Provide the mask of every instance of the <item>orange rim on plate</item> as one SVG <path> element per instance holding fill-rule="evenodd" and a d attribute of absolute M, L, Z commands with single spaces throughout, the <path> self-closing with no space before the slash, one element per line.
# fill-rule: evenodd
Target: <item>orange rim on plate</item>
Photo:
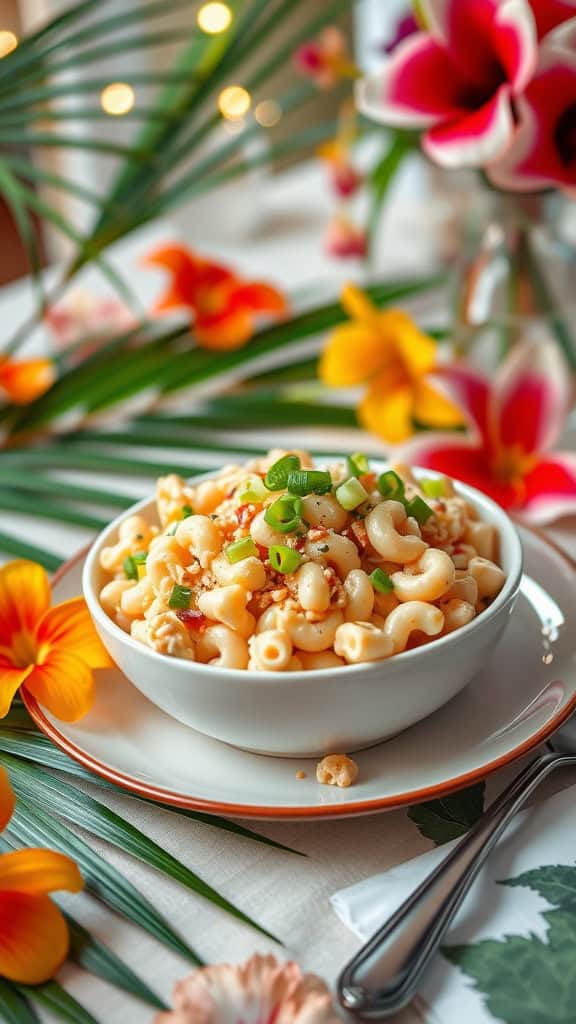
<path fill-rule="evenodd" d="M 314 807 L 286 807 L 231 804 L 186 796 L 168 789 L 147 784 L 110 767 L 88 754 L 62 734 L 48 718 L 32 696 L 23 690 L 21 696 L 28 711 L 35 724 L 56 746 L 86 769 L 129 792 L 141 797 L 180 808 L 218 815 L 227 815 L 250 819 L 287 820 L 318 818 L 332 818 L 365 814 L 395 809 L 443 797 L 483 779 L 527 754 L 546 741 L 576 710 L 576 694 L 563 709 L 533 736 L 508 753 L 475 770 L 454 777 L 446 782 L 395 796 L 335 805 L 321 805 Z M 535 535 L 565 561 L 576 572 L 576 563 L 558 546 L 537 530 L 531 530 Z M 54 576 L 53 583 L 58 583 L 87 553 L 87 547 L 63 565 Z"/>

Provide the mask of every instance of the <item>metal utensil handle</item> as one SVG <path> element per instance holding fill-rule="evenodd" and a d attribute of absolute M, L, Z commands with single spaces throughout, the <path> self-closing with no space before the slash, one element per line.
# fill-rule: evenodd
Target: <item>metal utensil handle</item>
<path fill-rule="evenodd" d="M 418 982 L 431 957 L 439 946 L 454 916 L 487 857 L 513 817 L 538 786 L 558 766 L 576 766 L 576 756 L 550 753 L 541 756 L 526 767 L 488 809 L 470 831 L 442 862 L 365 945 L 343 970 L 338 981 L 338 994 L 342 1006 L 367 1018 L 377 1019 L 388 1016 L 407 1005 L 415 993 Z"/>

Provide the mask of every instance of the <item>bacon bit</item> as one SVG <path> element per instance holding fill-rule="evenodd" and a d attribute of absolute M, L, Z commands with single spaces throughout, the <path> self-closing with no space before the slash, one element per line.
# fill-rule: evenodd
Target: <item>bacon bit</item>
<path fill-rule="evenodd" d="M 306 544 L 307 540 L 307 536 L 303 536 L 297 538 L 294 544 L 295 549 L 299 551 L 303 550 Z"/>
<path fill-rule="evenodd" d="M 268 558 L 268 549 L 263 545 L 256 543 L 256 545 L 260 559 L 266 561 Z"/>
<path fill-rule="evenodd" d="M 376 483 L 376 474 L 373 472 L 369 472 L 359 477 L 359 481 L 364 487 L 368 492 L 374 490 Z"/>
<path fill-rule="evenodd" d="M 364 521 L 356 520 L 350 525 L 348 533 L 353 535 L 349 537 L 362 551 L 367 550 L 370 545 L 370 543 Z"/>
<path fill-rule="evenodd" d="M 256 513 L 256 508 L 254 504 L 250 503 L 240 505 L 235 511 L 235 515 L 239 525 L 242 526 L 246 526 L 250 524 Z"/>
<path fill-rule="evenodd" d="M 314 542 L 322 539 L 329 536 L 329 530 L 323 527 L 315 527 L 309 531 L 309 539 Z"/>
<path fill-rule="evenodd" d="M 207 617 L 199 611 L 195 610 L 178 610 L 176 614 L 179 620 L 185 625 L 188 630 L 201 630 L 207 625 L 208 621 Z"/>

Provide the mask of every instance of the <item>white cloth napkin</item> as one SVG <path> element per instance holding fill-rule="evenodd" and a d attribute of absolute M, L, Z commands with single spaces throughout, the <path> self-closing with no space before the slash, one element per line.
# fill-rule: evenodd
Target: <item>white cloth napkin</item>
<path fill-rule="evenodd" d="M 519 815 L 490 857 L 457 916 L 445 941 L 445 947 L 468 946 L 466 970 L 454 966 L 439 952 L 422 981 L 419 1004 L 424 1004 L 426 1020 L 433 1024 L 479 1024 L 576 1024 L 576 787 L 572 787 Z M 451 843 L 334 894 L 330 899 L 341 920 L 363 940 L 368 939 L 455 844 Z M 515 884 L 498 884 L 513 879 Z"/>

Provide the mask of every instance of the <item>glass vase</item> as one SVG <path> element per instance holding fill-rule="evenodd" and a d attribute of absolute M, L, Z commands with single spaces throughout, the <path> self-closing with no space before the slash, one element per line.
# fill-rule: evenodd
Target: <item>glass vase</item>
<path fill-rule="evenodd" d="M 456 351 L 484 371 L 493 370 L 516 345 L 527 338 L 553 339 L 560 347 L 571 370 L 576 370 L 576 206 L 557 194 L 527 195 L 483 192 L 474 204 L 474 213 L 466 227 L 462 258 L 457 265 L 453 291 L 454 305 L 454 342 Z"/>

